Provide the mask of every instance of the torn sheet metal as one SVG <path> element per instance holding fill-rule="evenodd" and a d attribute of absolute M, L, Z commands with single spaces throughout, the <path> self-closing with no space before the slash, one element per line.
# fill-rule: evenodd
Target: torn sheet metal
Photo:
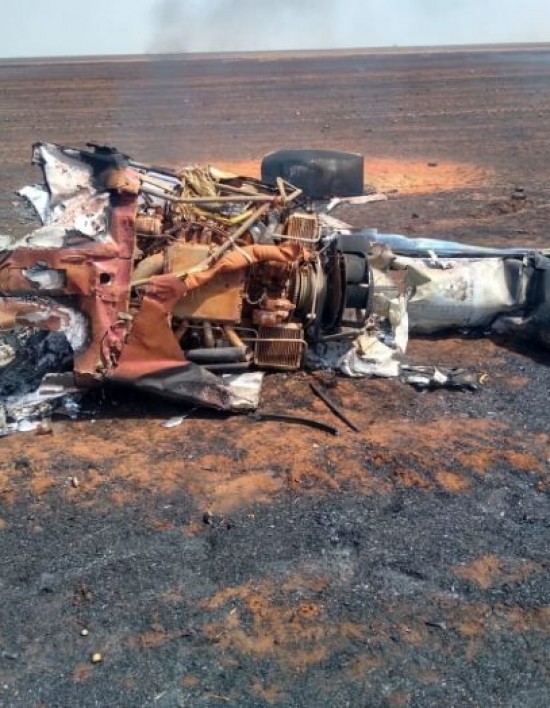
<path fill-rule="evenodd" d="M 91 145 L 89 150 L 38 142 L 33 149 L 33 161 L 42 168 L 43 183 L 20 191 L 34 206 L 42 224 L 23 238 L 0 237 L 0 398 L 33 394 L 44 374 L 72 367 L 73 380 L 80 389 L 110 382 L 153 393 L 180 402 L 228 411 L 258 407 L 262 376 L 253 368 L 293 372 L 303 365 L 333 367 L 351 376 L 394 376 L 418 385 L 421 379 L 433 385 L 453 384 L 453 374 L 415 370 L 406 355 L 409 333 L 431 333 L 445 329 L 499 326 L 537 333 L 540 340 L 549 342 L 550 261 L 545 254 L 523 249 L 490 249 L 456 243 L 356 230 L 326 213 L 326 204 L 314 203 L 281 177 L 272 184 L 195 166 L 178 170 L 142 164 L 112 148 Z M 27 338 L 38 365 L 22 370 L 16 332 Z M 373 201 L 362 195 L 346 203 Z M 21 380 L 19 392 L 11 386 Z"/>
<path fill-rule="evenodd" d="M 402 381 L 412 385 L 420 389 L 437 389 L 441 388 L 477 390 L 479 386 L 478 378 L 475 373 L 462 369 L 456 368 L 452 369 L 434 366 L 427 366 L 402 364 L 400 373 Z"/>
<path fill-rule="evenodd" d="M 504 314 L 499 316 L 492 325 L 492 330 L 497 333 L 515 337 L 525 341 L 542 343 L 546 348 L 550 348 L 550 259 L 539 254 L 533 259 L 534 277 L 529 289 L 530 306 L 525 308 L 523 312 L 515 314 Z"/>
<path fill-rule="evenodd" d="M 406 268 L 405 286 L 408 294 L 408 312 L 410 332 L 432 333 L 446 329 L 483 328 L 490 326 L 498 315 L 520 311 L 526 307 L 528 287 L 533 275 L 533 269 L 529 264 L 514 258 L 488 258 L 480 260 L 463 259 L 459 260 L 439 260 L 433 264 L 420 260 L 397 258 L 394 266 Z"/>
<path fill-rule="evenodd" d="M 511 334 L 550 346 L 550 260 L 544 253 L 518 249 L 491 249 L 449 242 L 380 235 L 371 231 L 362 231 L 361 236 L 370 241 L 369 262 L 372 269 L 372 297 L 374 321 L 370 329 L 360 334 L 348 349 L 341 343 L 320 344 L 308 358 L 312 365 L 338 369 L 347 376 L 357 377 L 368 376 L 393 377 L 420 388 L 477 388 L 475 376 L 458 368 L 443 370 L 410 361 L 406 354 L 409 334 L 433 334 L 450 330 L 480 329 Z M 406 256 L 397 256 L 388 243 L 410 253 Z M 458 245 L 462 253 L 454 257 L 440 257 L 432 248 L 442 254 L 458 252 Z M 392 324 L 392 335 L 384 331 L 383 322 Z"/>
<path fill-rule="evenodd" d="M 109 241 L 107 230 L 107 212 L 109 204 L 109 194 L 100 188 L 94 180 L 94 164 L 82 161 L 80 153 L 66 150 L 52 144 L 38 142 L 33 148 L 33 162 L 42 168 L 45 184 L 30 185 L 20 190 L 18 194 L 28 200 L 33 207 L 44 227 L 51 227 L 33 232 L 11 247 L 26 247 L 60 248 L 74 238 L 75 232 L 85 237 L 99 241 Z M 64 240 L 59 242 L 61 234 Z"/>
<path fill-rule="evenodd" d="M 338 367 L 341 372 L 350 377 L 357 378 L 368 376 L 374 376 L 384 378 L 397 378 L 400 373 L 400 363 L 397 352 L 381 342 L 375 337 L 362 335 L 356 342 L 356 346 L 348 350 L 338 361 Z"/>
<path fill-rule="evenodd" d="M 334 210 L 336 207 L 344 205 L 351 206 L 362 206 L 371 203 L 379 202 L 388 200 L 388 196 L 382 192 L 354 197 L 337 197 L 330 200 L 326 206 L 326 212 L 327 214 Z"/>
<path fill-rule="evenodd" d="M 32 206 L 43 224 L 49 223 L 50 213 L 50 193 L 48 189 L 45 185 L 29 185 L 24 187 L 17 192 L 18 195 L 26 199 Z"/>
<path fill-rule="evenodd" d="M 0 296 L 0 330 L 10 330 L 16 333 L 29 329 L 45 330 L 62 333 L 68 342 L 74 354 L 78 354 L 85 349 L 89 336 L 88 322 L 83 314 L 73 307 L 69 301 L 56 300 L 50 297 L 32 297 L 28 296 L 14 297 Z"/>
<path fill-rule="evenodd" d="M 486 247 L 444 240 L 425 238 L 411 238 L 403 235 L 378 233 L 377 229 L 362 231 L 370 241 L 388 246 L 397 255 L 424 257 L 434 253 L 440 258 L 481 257 L 520 257 L 532 253 L 532 249 L 522 247 L 508 248 L 498 248 Z"/>
<path fill-rule="evenodd" d="M 367 320 L 369 305 L 367 256 L 355 242 L 350 254 L 335 232 L 324 227 L 317 213 L 301 200 L 302 192 L 280 178 L 272 187 L 252 179 L 192 166 L 179 171 L 144 165 L 113 149 L 99 146 L 81 149 L 40 142 L 33 147 L 33 161 L 41 167 L 44 183 L 23 189 L 20 194 L 34 206 L 42 225 L 21 239 L 2 239 L 0 267 L 0 326 L 6 330 L 25 327 L 52 334 L 63 329 L 58 308 L 67 306 L 84 320 L 85 337 L 71 342 L 75 380 L 83 387 L 105 382 L 127 385 L 179 401 L 227 410 L 251 409 L 258 405 L 261 376 L 249 370 L 254 366 L 289 371 L 299 368 L 309 342 L 321 335 L 338 331 L 346 308 L 358 313 L 360 327 Z M 227 373 L 246 375 L 240 379 L 224 379 Z M 6 366 L 0 372 L 0 380 L 8 375 Z"/>
<path fill-rule="evenodd" d="M 42 168 L 46 186 L 50 196 L 50 208 L 54 208 L 81 193 L 94 191 L 94 169 L 92 164 L 81 159 L 82 153 L 48 143 L 36 143 L 33 147 L 32 162 Z"/>
<path fill-rule="evenodd" d="M 49 418 L 60 405 L 66 405 L 72 408 L 74 413 L 78 413 L 78 400 L 82 393 L 81 389 L 75 386 L 72 376 L 65 377 L 54 374 L 46 374 L 36 390 L 22 395 L 7 396 L 0 400 L 0 437 L 16 432 L 30 432 L 38 429 L 42 420 Z"/>
<path fill-rule="evenodd" d="M 225 385 L 229 388 L 231 399 L 231 409 L 238 411 L 252 411 L 257 409 L 260 404 L 260 398 L 264 374 L 263 372 L 255 371 L 242 374 L 227 374 L 222 377 Z"/>

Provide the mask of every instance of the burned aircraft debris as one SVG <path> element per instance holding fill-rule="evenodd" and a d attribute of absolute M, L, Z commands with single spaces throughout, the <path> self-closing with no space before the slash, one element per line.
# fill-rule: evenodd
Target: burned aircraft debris
<path fill-rule="evenodd" d="M 33 401 L 42 415 L 56 398 L 110 381 L 175 400 L 225 411 L 257 409 L 262 375 L 251 370 L 296 371 L 306 361 L 310 366 L 333 367 L 353 376 L 371 375 L 400 376 L 408 382 L 445 385 L 425 371 L 414 373 L 404 356 L 409 332 L 432 332 L 452 328 L 496 326 L 522 332 L 549 343 L 550 260 L 544 253 L 518 249 L 497 250 L 353 230 L 327 213 L 335 204 L 317 199 L 357 197 L 358 156 L 342 157 L 343 174 L 338 175 L 338 152 L 323 156 L 293 150 L 290 168 L 284 152 L 267 157 L 264 169 L 265 182 L 208 168 L 192 167 L 177 170 L 145 165 L 111 148 L 91 144 L 82 149 L 38 142 L 33 148 L 33 162 L 41 167 L 45 183 L 20 190 L 39 215 L 43 224 L 23 238 L 0 237 L 0 389 L 4 432 Z M 284 179 L 290 174 L 299 176 L 300 189 Z M 351 185 L 349 194 L 335 192 L 337 184 Z M 61 383 L 50 376 L 66 371 Z M 404 280 L 393 276 L 405 270 Z"/>

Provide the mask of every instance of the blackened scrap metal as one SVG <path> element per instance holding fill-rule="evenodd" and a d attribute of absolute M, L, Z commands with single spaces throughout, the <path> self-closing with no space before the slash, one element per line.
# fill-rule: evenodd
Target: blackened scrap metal
<path fill-rule="evenodd" d="M 0 327 L 6 330 L 26 326 L 69 337 L 75 376 L 82 387 L 116 380 L 163 396 L 221 410 L 237 410 L 237 402 L 222 374 L 248 374 L 249 368 L 297 371 L 304 362 L 353 376 L 375 375 L 397 377 L 419 387 L 471 388 L 477 383 L 458 370 L 405 368 L 407 331 L 438 331 L 451 327 L 489 327 L 498 315 L 507 315 L 500 325 L 547 343 L 550 317 L 550 260 L 540 253 L 489 251 L 484 253 L 454 244 L 372 234 L 326 218 L 326 208 L 314 196 L 331 192 L 351 170 L 357 176 L 358 202 L 364 201 L 359 155 L 303 153 L 284 156 L 283 165 L 304 168 L 319 189 L 300 191 L 277 171 L 271 184 L 195 165 L 177 171 L 140 164 L 113 149 L 97 145 L 85 151 L 45 143 L 35 146 L 35 156 L 43 170 L 45 184 L 26 191 L 44 225 L 22 239 L 0 238 Z M 325 390 L 311 384 L 312 391 L 352 430 L 360 430 Z M 281 420 L 328 427 L 299 417 L 271 414 Z M 45 294 L 51 304 L 37 309 L 36 298 Z M 72 332 L 82 319 L 83 338 Z M 379 322 L 390 323 L 392 331 L 384 331 Z M 345 339 L 359 335 L 355 346 Z M 259 394 L 249 408 L 258 408 Z M 399 283 L 408 295 L 400 295 Z"/>
<path fill-rule="evenodd" d="M 333 413 L 355 432 L 361 432 L 360 428 L 352 422 L 342 409 L 325 393 L 314 383 L 310 381 L 310 387 L 314 394 L 318 396 Z"/>
<path fill-rule="evenodd" d="M 403 364 L 401 367 L 401 377 L 403 381 L 412 385 L 420 389 L 438 389 L 442 388 L 453 389 L 464 389 L 474 391 L 479 390 L 479 385 L 483 385 L 483 374 L 479 375 L 461 368 L 447 368 L 435 366 L 424 366 Z"/>
<path fill-rule="evenodd" d="M 339 431 L 335 427 L 315 419 L 295 415 L 274 413 L 265 411 L 267 412 L 256 412 L 248 414 L 249 419 L 255 422 L 280 422 L 294 424 L 299 424 L 326 432 L 334 436 L 339 436 Z"/>
<path fill-rule="evenodd" d="M 90 145 L 91 150 L 42 143 L 35 145 L 34 156 L 43 169 L 44 185 L 31 192 L 43 208 L 38 212 L 46 233 L 38 229 L 19 241 L 9 241 L 6 256 L 0 264 L 0 286 L 8 303 L 0 306 L 0 325 L 9 330 L 21 325 L 29 299 L 46 289 L 53 303 L 66 298 L 87 326 L 84 346 L 73 347 L 73 370 L 83 388 L 98 382 L 122 382 L 169 397 L 227 411 L 236 405 L 222 378 L 213 374 L 241 372 L 262 361 L 263 347 L 269 346 L 268 368 L 298 370 L 309 340 L 338 327 L 346 305 L 351 306 L 346 280 L 338 269 L 343 248 L 334 235 L 327 237 L 316 212 L 305 210 L 300 189 L 281 180 L 273 187 L 252 179 L 193 166 L 177 172 L 140 164 L 112 148 Z M 30 325 L 53 333 L 59 328 L 54 307 Z M 236 333 L 236 328 L 254 335 L 243 342 Z M 52 208 L 60 209 L 65 219 L 58 222 Z M 267 328 L 279 336 L 262 337 Z M 98 218 L 90 225 L 89 210 Z"/>
<path fill-rule="evenodd" d="M 223 386 L 221 378 L 192 362 L 187 362 L 171 368 L 157 369 L 139 376 L 125 377 L 115 374 L 108 379 L 112 384 L 154 395 L 177 402 L 196 405 L 221 411 L 230 411 L 232 402 L 230 393 L 227 387 Z"/>

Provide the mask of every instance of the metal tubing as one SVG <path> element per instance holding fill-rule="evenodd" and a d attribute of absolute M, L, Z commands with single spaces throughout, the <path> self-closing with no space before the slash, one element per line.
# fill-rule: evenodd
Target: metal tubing
<path fill-rule="evenodd" d="M 338 406 L 317 386 L 313 383 L 310 382 L 310 386 L 313 393 L 319 397 L 331 411 L 355 432 L 360 432 L 360 430 L 348 417 L 339 406 Z"/>
<path fill-rule="evenodd" d="M 240 373 L 247 371 L 251 368 L 251 362 L 236 362 L 234 363 L 225 363 L 211 364 L 203 365 L 204 368 L 213 373 L 217 374 Z"/>
<path fill-rule="evenodd" d="M 277 196 L 256 195 L 244 196 L 242 195 L 230 196 L 194 197 L 173 196 L 168 194 L 162 194 L 157 192 L 142 184 L 141 191 L 164 200 L 180 204 L 195 204 L 199 205 L 203 204 L 246 203 L 254 202 L 263 203 L 272 203 L 281 199 Z"/>
<path fill-rule="evenodd" d="M 204 342 L 207 348 L 211 349 L 215 347 L 215 343 L 212 325 L 210 322 L 205 321 L 203 324 L 203 330 Z"/>
<path fill-rule="evenodd" d="M 193 349 L 186 351 L 185 355 L 188 360 L 200 364 L 221 364 L 241 362 L 247 362 L 248 350 L 244 345 L 243 347 L 233 347 L 201 348 Z"/>
<path fill-rule="evenodd" d="M 228 326 L 224 326 L 223 330 L 225 335 L 227 339 L 233 347 L 242 347 L 246 345 L 244 343 L 233 327 Z"/>

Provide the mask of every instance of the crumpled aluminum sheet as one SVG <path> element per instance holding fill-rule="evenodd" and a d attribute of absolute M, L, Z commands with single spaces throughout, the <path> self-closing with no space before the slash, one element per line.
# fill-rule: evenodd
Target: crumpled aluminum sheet
<path fill-rule="evenodd" d="M 228 388 L 231 399 L 231 409 L 235 411 L 254 411 L 259 407 L 261 391 L 264 376 L 264 372 L 254 371 L 241 374 L 226 374 L 222 376 L 222 382 Z"/>
<path fill-rule="evenodd" d="M 370 241 L 389 246 L 396 255 L 424 256 L 434 253 L 440 258 L 475 257 L 504 257 L 521 256 L 533 253 L 533 249 L 519 247 L 511 248 L 494 248 L 443 240 L 424 238 L 411 238 L 403 235 L 378 233 L 377 229 L 364 232 L 368 237 Z"/>
<path fill-rule="evenodd" d="M 49 419 L 56 409 L 62 405 L 67 404 L 77 415 L 78 409 L 78 400 L 83 392 L 69 383 L 62 383 L 59 377 L 55 374 L 45 376 L 39 388 L 33 392 L 20 396 L 12 396 L 0 401 L 0 437 L 19 432 L 31 432 L 37 429 L 43 421 Z"/>
<path fill-rule="evenodd" d="M 4 250 L 11 250 L 17 248 L 62 248 L 70 234 L 78 233 L 85 237 L 102 242 L 108 241 L 108 218 L 109 194 L 105 192 L 98 192 L 93 183 L 93 171 L 91 167 L 78 160 L 64 154 L 54 144 L 42 143 L 35 146 L 33 160 L 43 167 L 47 186 L 42 184 L 29 185 L 19 190 L 18 194 L 29 201 L 43 225 L 20 239 L 10 239 L 4 236 L 0 246 Z"/>
<path fill-rule="evenodd" d="M 399 258 L 394 262 L 401 267 L 406 267 L 405 285 L 408 293 L 408 313 L 411 332 L 428 334 L 447 329 L 481 328 L 490 326 L 497 316 L 521 311 L 526 305 L 528 284 L 533 273 L 532 266 L 517 259 L 501 258 L 438 260 L 433 262 L 409 258 Z"/>

